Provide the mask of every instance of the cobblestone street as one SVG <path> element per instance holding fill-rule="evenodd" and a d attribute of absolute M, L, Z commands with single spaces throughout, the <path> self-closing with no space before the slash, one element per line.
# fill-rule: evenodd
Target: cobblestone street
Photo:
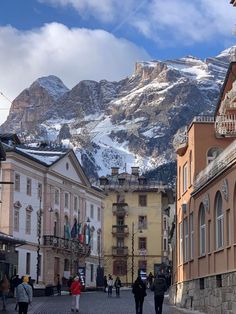
<path fill-rule="evenodd" d="M 106 294 L 102 292 L 91 292 L 83 293 L 81 297 L 80 310 L 80 314 L 120 314 L 118 313 L 127 314 L 135 314 L 134 299 L 132 294 L 130 290 L 128 291 L 122 291 L 121 297 L 117 298 L 113 296 L 112 298 L 108 298 Z M 34 298 L 33 305 L 30 309 L 29 314 L 66 314 L 71 313 L 70 309 L 71 305 L 71 296 L 55 296 L 53 297 L 44 297 Z M 153 294 L 149 292 L 147 297 L 145 298 L 143 314 L 155 314 L 153 300 Z M 182 312 L 178 310 L 165 304 L 164 307 L 163 314 L 175 314 Z M 15 313 L 14 308 L 13 300 L 9 300 L 8 308 L 8 312 L 0 312 L 1 313 Z M 187 314 L 186 310 L 184 313 Z"/>

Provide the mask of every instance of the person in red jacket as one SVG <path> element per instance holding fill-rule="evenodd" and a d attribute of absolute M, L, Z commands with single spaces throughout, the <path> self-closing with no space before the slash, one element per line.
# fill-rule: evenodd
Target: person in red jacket
<path fill-rule="evenodd" d="M 78 276 L 77 275 L 74 279 L 74 280 L 71 285 L 70 289 L 72 296 L 72 306 L 71 310 L 73 313 L 75 309 L 76 312 L 79 312 L 79 305 L 80 297 L 82 286 L 81 284 Z"/>

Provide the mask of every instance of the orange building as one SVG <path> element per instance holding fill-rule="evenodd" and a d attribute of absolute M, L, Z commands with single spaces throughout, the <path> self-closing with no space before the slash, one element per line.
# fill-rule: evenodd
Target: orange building
<path fill-rule="evenodd" d="M 177 199 L 176 212 L 177 216 L 176 227 L 176 256 L 174 278 L 175 283 L 172 288 L 171 297 L 171 302 L 186 308 L 198 310 L 208 313 L 236 313 L 236 302 L 234 302 L 236 290 L 236 74 L 236 62 L 232 62 L 227 73 L 214 116 L 196 116 L 188 128 L 182 141 L 177 148 Z"/>

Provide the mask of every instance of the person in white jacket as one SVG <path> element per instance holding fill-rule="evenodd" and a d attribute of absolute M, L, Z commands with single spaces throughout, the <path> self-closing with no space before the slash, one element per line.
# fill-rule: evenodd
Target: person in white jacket
<path fill-rule="evenodd" d="M 111 298 L 112 294 L 112 289 L 114 284 L 113 279 L 111 275 L 109 275 L 107 283 L 108 287 L 108 298 L 110 296 Z"/>
<path fill-rule="evenodd" d="M 16 291 L 16 299 L 19 306 L 19 314 L 27 314 L 28 310 L 28 306 L 32 303 L 33 294 L 32 287 L 28 284 L 29 280 L 30 279 L 26 276 L 23 277 L 23 282 L 17 286 Z"/>

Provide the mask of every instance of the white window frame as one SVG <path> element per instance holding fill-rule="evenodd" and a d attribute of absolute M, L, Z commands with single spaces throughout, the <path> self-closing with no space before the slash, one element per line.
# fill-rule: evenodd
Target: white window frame
<path fill-rule="evenodd" d="M 183 222 L 184 222 L 184 262 L 188 261 L 189 257 L 189 231 L 188 220 L 186 217 Z"/>
<path fill-rule="evenodd" d="M 25 225 L 25 233 L 29 235 L 31 234 L 31 221 L 32 217 L 31 212 L 32 211 L 26 210 Z"/>
<path fill-rule="evenodd" d="M 215 206 L 216 206 L 215 210 L 216 220 L 216 249 L 219 249 L 223 247 L 224 245 L 224 221 L 223 204 L 223 200 L 221 195 L 220 192 L 217 192 L 216 197 Z"/>
<path fill-rule="evenodd" d="M 194 228 L 193 217 L 193 213 L 194 212 L 190 213 L 189 218 L 189 226 L 190 242 L 190 259 L 193 259 L 193 254 L 194 250 L 193 252 L 194 246 Z"/>
<path fill-rule="evenodd" d="M 188 187 L 188 163 L 185 163 L 183 167 L 183 193 L 185 193 L 187 191 Z"/>
<path fill-rule="evenodd" d="M 27 177 L 26 180 L 26 194 L 29 196 L 33 195 L 32 194 L 32 179 Z"/>
<path fill-rule="evenodd" d="M 183 222 L 180 222 L 179 225 L 179 264 L 182 264 L 183 262 Z"/>
<path fill-rule="evenodd" d="M 206 220 L 205 209 L 203 204 L 200 205 L 199 216 L 199 242 L 200 256 L 202 256 L 206 254 Z M 202 221 L 202 216 L 204 213 L 204 221 Z"/>
<path fill-rule="evenodd" d="M 15 173 L 15 190 L 16 192 L 20 192 L 20 185 L 21 177 L 19 173 Z"/>
<path fill-rule="evenodd" d="M 69 209 L 69 193 L 65 192 L 64 197 L 64 206 L 65 208 Z"/>

